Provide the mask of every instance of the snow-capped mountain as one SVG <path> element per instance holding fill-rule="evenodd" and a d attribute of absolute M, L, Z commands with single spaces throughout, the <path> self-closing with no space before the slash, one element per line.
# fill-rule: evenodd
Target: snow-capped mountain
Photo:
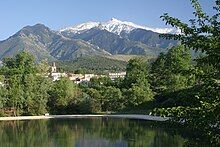
<path fill-rule="evenodd" d="M 122 31 L 123 32 L 130 33 L 132 30 L 137 29 L 141 29 L 148 30 L 159 33 L 179 33 L 179 30 L 174 29 L 170 28 L 154 28 L 138 25 L 134 23 L 125 21 L 122 21 L 115 18 L 113 18 L 106 22 L 90 22 L 84 23 L 70 27 L 66 28 L 60 30 L 60 32 L 66 32 L 75 33 L 79 34 L 85 31 L 95 27 L 99 27 L 100 29 L 104 29 L 110 32 L 120 35 Z"/>
<path fill-rule="evenodd" d="M 165 51 L 174 45 L 178 44 L 178 41 L 174 40 L 168 40 L 161 38 L 159 33 L 167 33 L 174 30 L 172 29 L 160 29 L 150 28 L 134 24 L 135 23 L 129 22 L 121 21 L 114 18 L 106 22 L 89 22 L 78 25 L 57 31 L 52 30 L 42 24 L 37 24 L 33 26 L 27 26 L 23 28 L 15 34 L 7 39 L 0 42 L 0 60 L 6 57 L 15 55 L 18 52 L 24 50 L 33 53 L 38 60 L 44 59 L 57 60 L 71 60 L 75 59 L 79 57 L 94 56 L 107 56 L 119 54 L 134 55 L 143 55 L 156 56 L 160 53 Z"/>
<path fill-rule="evenodd" d="M 58 31 L 61 32 L 65 32 L 78 33 L 78 34 L 82 32 L 90 29 L 96 27 L 98 27 L 100 23 L 98 22 L 93 22 L 89 21 L 91 22 L 84 23 L 77 25 L 75 25 L 71 27 L 65 28 Z"/>

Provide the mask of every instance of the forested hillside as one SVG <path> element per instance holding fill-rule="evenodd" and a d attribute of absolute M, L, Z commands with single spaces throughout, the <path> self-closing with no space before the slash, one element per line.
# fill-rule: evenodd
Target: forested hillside
<path fill-rule="evenodd" d="M 118 72 L 125 71 L 125 70 L 127 63 L 128 62 L 117 60 L 116 60 L 100 56 L 93 56 L 91 57 L 84 57 L 78 58 L 74 60 L 70 61 L 57 61 L 56 64 L 60 71 L 71 72 L 90 73 L 103 74 L 107 74 L 110 72 Z"/>

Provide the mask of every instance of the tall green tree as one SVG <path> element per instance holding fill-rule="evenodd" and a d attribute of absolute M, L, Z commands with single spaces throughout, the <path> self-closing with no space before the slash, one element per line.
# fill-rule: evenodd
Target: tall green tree
<path fill-rule="evenodd" d="M 25 92 L 24 86 L 26 75 L 32 74 L 36 73 L 34 61 L 34 57 L 26 52 L 22 52 L 18 54 L 13 58 L 7 58 L 3 59 L 3 66 L 1 69 L 1 73 L 5 78 L 5 79 L 4 83 L 7 90 L 8 90 L 7 101 L 8 106 L 14 108 L 12 109 L 16 110 L 16 114 L 14 111 L 14 115 L 18 115 L 23 113 L 23 107 L 24 107 L 23 103 L 25 102 L 25 98 L 24 95 L 26 91 Z"/>
<path fill-rule="evenodd" d="M 159 93 L 161 92 L 168 91 L 174 91 L 188 87 L 193 85 L 195 81 L 195 77 L 193 72 L 193 67 L 191 64 L 191 59 L 190 50 L 182 45 L 177 46 L 173 47 L 165 54 L 163 53 L 159 55 L 155 62 L 152 63 L 151 70 L 151 80 L 154 90 Z"/>
<path fill-rule="evenodd" d="M 24 75 L 36 73 L 36 69 L 35 60 L 34 56 L 30 54 L 27 52 L 22 52 L 16 55 L 12 58 L 4 58 L 3 61 L 3 69 L 2 67 L 1 72 L 6 78 L 13 75 L 21 75 L 23 81 Z"/>
<path fill-rule="evenodd" d="M 59 80 L 54 82 L 53 86 L 50 92 L 50 97 L 48 103 L 48 105 L 51 113 L 52 112 L 54 114 L 65 114 L 67 110 L 67 106 L 72 103 L 76 103 L 77 101 L 79 89 L 77 87 L 72 81 L 65 77 L 63 77 Z"/>
<path fill-rule="evenodd" d="M 95 108 L 99 108 L 100 105 L 100 107 L 102 111 L 116 111 L 120 110 L 124 108 L 124 101 L 121 90 L 115 86 L 115 81 L 113 81 L 108 77 L 102 77 L 100 78 L 92 78 L 89 84 L 88 83 L 89 87 L 86 88 L 85 93 L 86 93 L 90 96 L 91 100 L 96 102 Z"/>
<path fill-rule="evenodd" d="M 220 1 L 216 0 L 216 4 L 213 9 L 217 12 L 212 16 L 208 16 L 202 9 L 198 1 L 196 0 L 191 0 L 192 6 L 194 7 L 195 13 L 194 11 L 195 18 L 190 20 L 191 25 L 182 22 L 178 19 L 172 17 L 167 14 L 162 15 L 162 19 L 168 24 L 180 29 L 182 33 L 180 34 L 167 34 L 162 36 L 169 39 L 171 38 L 180 40 L 182 44 L 197 51 L 201 51 L 206 54 L 198 59 L 197 60 L 197 66 L 199 69 L 197 75 L 199 78 L 202 74 L 203 77 L 200 83 L 197 83 L 200 87 L 196 93 L 195 98 L 199 100 L 195 105 L 187 106 L 180 106 L 174 107 L 167 109 L 159 109 L 160 114 L 165 114 L 172 117 L 174 121 L 179 122 L 183 125 L 194 130 L 194 132 L 199 131 L 203 137 L 214 145 L 220 145 L 219 125 L 220 127 L 220 98 L 219 94 L 220 84 L 219 82 L 220 78 L 219 74 L 220 72 L 220 25 L 219 19 L 220 15 Z M 209 70 L 200 67 L 200 65 L 205 66 L 205 68 L 208 68 L 212 70 Z M 190 97 L 188 100 L 190 101 Z"/>
<path fill-rule="evenodd" d="M 102 107 L 104 111 L 117 111 L 123 109 L 124 105 L 124 101 L 121 90 L 117 88 L 110 86 L 108 87 L 104 87 L 106 88 L 102 91 L 103 95 L 103 103 Z"/>
<path fill-rule="evenodd" d="M 126 70 L 126 75 L 123 84 L 124 84 L 123 87 L 125 88 L 124 93 L 126 101 L 126 105 L 129 106 L 134 107 L 132 106 L 137 106 L 145 102 L 152 100 L 153 96 L 153 93 L 150 87 L 149 81 L 148 70 L 148 66 L 146 62 L 139 58 L 134 58 L 136 59 L 131 59 L 128 64 Z"/>
<path fill-rule="evenodd" d="M 130 60 L 129 61 L 126 68 L 126 75 L 124 81 L 124 86 L 125 88 L 129 88 L 133 86 L 131 85 L 138 84 L 147 84 L 146 81 L 147 79 L 148 81 L 148 66 L 147 64 L 143 59 L 139 58 L 135 58 Z"/>
<path fill-rule="evenodd" d="M 84 101 L 84 107 L 86 107 L 87 113 L 94 113 L 101 112 L 102 110 L 102 106 L 104 102 L 104 99 L 102 93 L 101 95 L 101 91 L 93 88 L 88 88 L 85 93 L 90 96 L 88 97 L 90 98 L 86 99 L 88 101 Z"/>
<path fill-rule="evenodd" d="M 4 116 L 4 111 L 3 110 L 5 106 L 6 102 L 7 98 L 6 100 L 7 90 L 4 85 L 4 78 L 2 75 L 0 78 L 0 116 Z"/>
<path fill-rule="evenodd" d="M 202 8 L 197 0 L 191 0 L 192 5 L 195 11 L 193 14 L 194 14 L 195 18 L 191 19 L 190 20 L 190 25 L 186 23 L 180 22 L 182 21 L 178 19 L 170 16 L 166 13 L 162 16 L 161 17 L 166 23 L 181 30 L 182 34 L 166 34 L 161 36 L 164 37 L 168 39 L 175 39 L 180 40 L 182 44 L 196 51 L 200 51 L 205 52 L 206 55 L 205 55 L 198 59 L 197 63 L 202 63 L 217 69 L 216 72 L 212 74 L 213 76 L 214 77 L 219 79 L 220 63 L 219 64 L 220 58 L 220 53 L 219 49 L 220 43 L 220 33 L 219 29 L 220 21 L 219 23 L 220 7 L 219 0 L 216 0 L 216 5 L 212 8 L 214 9 L 216 13 L 212 16 L 208 16 L 202 9 Z"/>
<path fill-rule="evenodd" d="M 4 83 L 4 87 L 6 90 L 5 94 L 6 92 L 5 99 L 6 97 L 5 107 L 12 108 L 14 109 L 14 115 L 37 115 L 42 114 L 46 112 L 46 102 L 48 98 L 47 91 L 48 93 L 49 84 L 49 80 L 38 71 L 38 67 L 35 62 L 34 57 L 30 54 L 26 52 L 21 52 L 11 58 L 5 58 L 3 61 L 3 66 L 0 71 L 0 74 L 5 77 L 4 78 L 3 85 Z M 38 80 L 41 79 L 43 80 Z M 43 82 L 46 81 L 48 82 Z M 38 104 L 41 103 L 40 105 Z"/>
<path fill-rule="evenodd" d="M 27 75 L 25 80 L 24 89 L 25 92 L 23 96 L 24 96 L 25 100 L 23 104 L 24 106 L 24 110 L 27 115 L 34 115 L 45 114 L 47 111 L 47 103 L 49 98 L 49 94 L 48 93 L 51 88 L 52 84 L 53 84 L 51 79 L 44 77 L 40 75 Z"/>

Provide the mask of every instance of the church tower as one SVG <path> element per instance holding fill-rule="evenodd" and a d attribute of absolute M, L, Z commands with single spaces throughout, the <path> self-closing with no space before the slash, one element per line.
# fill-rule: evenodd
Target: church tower
<path fill-rule="evenodd" d="M 53 62 L 53 66 L 51 67 L 51 71 L 52 73 L 56 73 L 57 71 L 56 67 L 55 62 Z"/>

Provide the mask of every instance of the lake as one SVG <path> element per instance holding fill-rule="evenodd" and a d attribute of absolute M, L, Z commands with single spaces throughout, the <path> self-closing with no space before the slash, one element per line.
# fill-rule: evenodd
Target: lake
<path fill-rule="evenodd" d="M 173 133 L 165 131 L 163 128 L 152 126 L 152 122 L 137 120 L 120 119 L 108 118 L 77 118 L 75 119 L 61 119 L 39 120 L 11 121 L 6 121 L 0 122 L 0 146 L 3 147 L 182 147 L 185 140 L 180 135 Z"/>

